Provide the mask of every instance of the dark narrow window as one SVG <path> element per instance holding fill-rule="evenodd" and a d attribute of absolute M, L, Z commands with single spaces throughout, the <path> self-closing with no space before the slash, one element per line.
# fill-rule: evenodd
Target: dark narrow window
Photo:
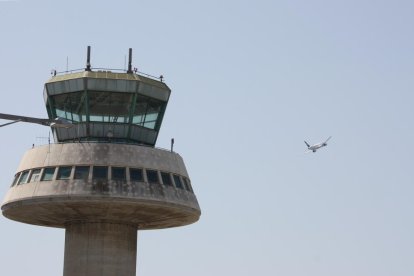
<path fill-rule="evenodd" d="M 80 179 L 87 180 L 89 176 L 89 170 L 90 170 L 89 166 L 76 166 L 75 169 L 74 175 L 74 179 Z"/>
<path fill-rule="evenodd" d="M 130 173 L 130 180 L 133 181 L 138 181 L 142 182 L 143 180 L 143 176 L 142 169 L 131 168 L 129 169 Z"/>
<path fill-rule="evenodd" d="M 100 166 L 95 166 L 97 167 L 93 167 L 93 179 L 107 179 L 108 175 L 108 167 Z"/>
<path fill-rule="evenodd" d="M 31 174 L 29 182 L 35 182 L 40 181 L 41 169 L 34 169 L 33 171 L 32 169 L 32 174 Z"/>
<path fill-rule="evenodd" d="M 17 173 L 15 176 L 15 177 L 11 186 L 12 187 L 16 185 L 20 175 L 20 173 Z"/>
<path fill-rule="evenodd" d="M 71 174 L 72 168 L 71 166 L 63 166 L 58 168 L 57 179 L 69 179 Z"/>
<path fill-rule="evenodd" d="M 177 188 L 183 189 L 183 187 L 180 177 L 177 175 L 173 175 L 174 181 Z"/>
<path fill-rule="evenodd" d="M 192 192 L 193 192 L 191 187 L 190 180 L 186 178 L 183 178 L 184 184 L 187 191 Z"/>
<path fill-rule="evenodd" d="M 159 183 L 158 174 L 158 172 L 154 170 L 146 170 L 147 178 L 149 183 Z"/>
<path fill-rule="evenodd" d="M 163 172 L 161 172 L 161 175 L 163 182 L 164 185 L 168 185 L 171 186 L 172 184 L 171 178 L 169 173 Z"/>
<path fill-rule="evenodd" d="M 53 176 L 55 171 L 55 167 L 50 168 L 50 167 L 48 168 L 44 168 L 43 173 L 41 180 L 42 181 L 49 181 L 53 179 Z"/>
<path fill-rule="evenodd" d="M 112 180 L 119 180 L 126 181 L 126 169 L 121 167 L 112 167 L 111 170 L 112 176 Z"/>

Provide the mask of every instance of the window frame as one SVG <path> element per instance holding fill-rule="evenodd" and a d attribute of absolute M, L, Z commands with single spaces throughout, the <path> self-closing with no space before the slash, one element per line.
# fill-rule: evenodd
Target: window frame
<path fill-rule="evenodd" d="M 60 166 L 59 168 L 58 166 L 57 177 L 56 175 L 56 180 L 66 180 L 70 179 L 72 174 L 73 166 Z M 66 177 L 62 177 L 61 172 L 62 169 L 67 169 L 70 168 L 69 175 Z"/>
<path fill-rule="evenodd" d="M 126 181 L 126 168 L 124 167 L 111 167 L 111 180 L 118 181 Z M 117 170 L 121 170 L 123 171 L 122 176 L 121 178 L 115 178 L 114 175 L 118 174 L 113 172 Z"/>
<path fill-rule="evenodd" d="M 108 166 L 93 166 L 92 171 L 92 179 L 95 180 L 108 180 Z M 101 169 L 105 170 L 105 178 L 102 174 L 102 176 L 97 175 L 99 169 Z M 102 171 L 98 173 L 102 173 L 104 171 Z"/>
<path fill-rule="evenodd" d="M 174 174 L 173 173 L 174 184 L 175 182 L 175 187 L 179 188 L 180 189 L 185 189 L 183 185 L 182 181 L 180 177 L 180 175 Z M 177 180 L 178 178 L 178 182 Z"/>
<path fill-rule="evenodd" d="M 54 177 L 54 175 L 56 171 L 56 167 L 47 167 L 43 168 L 42 174 L 40 180 L 41 181 L 52 181 Z M 48 170 L 53 170 L 52 174 L 47 174 L 51 176 L 46 178 L 48 179 L 45 179 L 46 175 L 46 174 Z"/>
<path fill-rule="evenodd" d="M 17 185 L 19 178 L 20 180 L 21 172 L 19 172 L 15 174 L 11 187 L 13 187 Z"/>
<path fill-rule="evenodd" d="M 132 182 L 144 182 L 144 173 L 142 168 L 129 168 L 129 174 L 131 183 Z M 132 171 L 136 171 L 138 172 L 139 170 L 140 174 L 140 178 L 139 180 L 134 178 L 133 175 Z"/>
<path fill-rule="evenodd" d="M 145 169 L 148 183 L 155 184 L 160 184 L 160 179 L 158 173 L 158 171 L 157 170 L 149 169 Z M 154 173 L 156 174 L 154 174 L 156 177 L 156 181 L 152 181 L 155 180 L 151 177 L 149 177 L 149 176 Z"/>
<path fill-rule="evenodd" d="M 35 168 L 37 169 L 32 169 L 32 171 L 30 175 L 30 178 L 28 179 L 28 183 L 41 181 L 40 178 L 41 180 L 42 173 L 42 169 L 40 168 Z M 38 178 L 34 179 L 34 176 Z M 39 172 L 36 172 L 37 171 Z"/>
<path fill-rule="evenodd" d="M 171 177 L 171 174 L 170 173 L 161 171 L 160 174 L 161 172 L 161 178 L 164 185 L 169 186 L 173 186 L 173 181 Z M 165 178 L 169 180 L 166 181 L 169 183 L 166 183 Z"/>
<path fill-rule="evenodd" d="M 73 179 L 76 180 L 88 180 L 89 178 L 90 170 L 90 166 L 84 166 L 80 165 L 82 166 L 75 166 L 74 171 Z M 82 169 L 86 169 L 87 174 L 82 173 Z M 81 169 L 81 173 L 79 173 L 79 169 Z M 83 177 L 79 177 L 79 175 L 81 176 Z"/>

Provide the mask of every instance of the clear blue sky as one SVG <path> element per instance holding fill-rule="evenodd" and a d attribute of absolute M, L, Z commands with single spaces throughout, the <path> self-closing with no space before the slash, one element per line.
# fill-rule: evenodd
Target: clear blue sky
<path fill-rule="evenodd" d="M 41 117 L 46 116 L 42 93 L 44 83 L 50 76 L 50 69 L 65 70 L 68 56 L 69 68 L 81 68 L 85 65 L 86 45 L 92 45 L 92 66 L 123 68 L 128 48 L 134 48 L 133 65 L 145 72 L 156 75 L 162 74 L 173 91 L 157 145 L 168 148 L 171 136 L 175 138 L 175 149 L 183 156 L 202 210 L 200 222 L 186 227 L 138 233 L 138 275 L 206 275 L 363 276 L 414 276 L 413 170 L 414 66 L 414 1 L 323 0 L 191 1 L 21 1 L 15 2 L 0 1 L 0 66 L 1 91 L 0 112 Z M 61 275 L 63 266 L 64 230 L 22 224 L 0 217 L 0 275 Z M 38 125 L 16 124 L 0 129 L 0 197 L 6 193 L 22 155 L 33 144 L 44 143 L 49 129 Z M 329 146 L 314 154 L 306 154 L 304 141 L 318 142 L 331 135 Z"/>

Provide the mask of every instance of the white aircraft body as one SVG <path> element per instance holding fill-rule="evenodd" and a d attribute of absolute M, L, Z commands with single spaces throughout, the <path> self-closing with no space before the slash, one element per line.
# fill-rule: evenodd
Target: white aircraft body
<path fill-rule="evenodd" d="M 330 136 L 325 142 L 317 143 L 318 144 L 311 145 L 305 141 L 304 141 L 308 148 L 308 152 L 314 152 L 314 153 L 319 149 L 323 147 L 327 146 L 328 139 L 329 140 L 330 140 L 332 136 Z"/>

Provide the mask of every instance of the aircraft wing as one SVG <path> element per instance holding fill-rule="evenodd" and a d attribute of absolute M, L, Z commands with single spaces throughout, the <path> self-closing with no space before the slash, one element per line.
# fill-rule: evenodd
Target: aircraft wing
<path fill-rule="evenodd" d="M 14 121 L 14 122 L 8 123 L 1 125 L 0 126 L 0 127 L 3 126 L 11 124 L 15 122 L 25 122 L 40 124 L 46 126 L 50 126 L 51 122 L 49 119 L 36 118 L 23 116 L 7 114 L 0 113 L 0 119 L 2 119 Z"/>

